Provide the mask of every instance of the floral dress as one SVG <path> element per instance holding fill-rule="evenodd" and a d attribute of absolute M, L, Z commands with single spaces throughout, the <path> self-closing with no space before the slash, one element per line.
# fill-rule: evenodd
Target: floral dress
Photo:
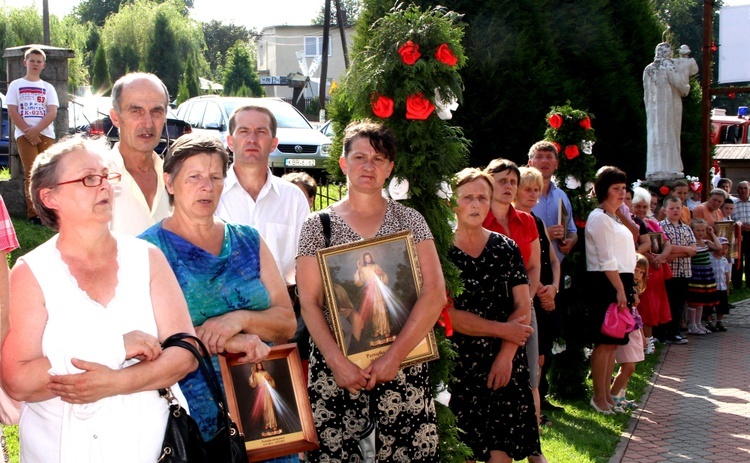
<path fill-rule="evenodd" d="M 487 387 L 488 378 L 493 362 L 501 347 L 503 340 L 499 338 L 470 336 L 456 333 L 453 338 L 459 354 L 453 380 L 450 386 L 450 407 L 457 417 L 457 426 L 463 430 L 462 440 L 471 448 L 476 460 L 489 461 L 491 450 L 501 450 L 517 461 L 541 452 L 533 399 L 529 382 L 529 373 L 525 349 L 518 347 L 513 363 L 511 380 L 507 385 L 496 390 Z M 454 247 L 449 252 L 449 259 L 459 268 L 464 285 L 464 292 L 454 300 L 455 308 L 469 312 L 491 321 L 506 322 L 514 310 L 512 290 L 515 286 L 529 283 L 519 250 L 513 240 L 493 232 L 480 256 L 475 258 Z"/>
<path fill-rule="evenodd" d="M 366 423 L 371 419 L 377 423 L 376 436 L 377 461 L 405 463 L 414 462 L 439 462 L 438 438 L 435 408 L 429 378 L 429 365 L 423 363 L 400 369 L 394 380 L 379 384 L 371 391 L 364 390 L 353 394 L 337 386 L 334 376 L 311 338 L 308 390 L 320 446 L 318 450 L 308 453 L 308 461 L 324 463 L 358 463 L 363 461 L 358 446 Z M 405 230 L 411 230 L 417 243 L 433 237 L 423 217 L 416 211 L 389 200 L 384 220 L 375 236 L 379 237 Z M 315 256 L 317 250 L 326 247 L 323 229 L 319 215 L 311 214 L 303 224 L 297 256 Z M 363 240 L 335 211 L 328 208 L 331 224 L 331 246 Z M 324 314 L 328 320 L 328 309 L 324 307 Z"/>

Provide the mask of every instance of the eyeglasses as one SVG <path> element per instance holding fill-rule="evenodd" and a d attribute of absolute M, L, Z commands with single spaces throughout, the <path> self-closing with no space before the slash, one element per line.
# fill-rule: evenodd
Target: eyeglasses
<path fill-rule="evenodd" d="M 94 174 L 85 176 L 85 177 L 74 180 L 63 182 L 58 183 L 56 186 L 81 182 L 85 187 L 96 187 L 100 186 L 105 178 L 112 184 L 120 183 L 119 182 L 121 179 L 121 174 L 117 173 L 111 173 L 104 175 Z"/>

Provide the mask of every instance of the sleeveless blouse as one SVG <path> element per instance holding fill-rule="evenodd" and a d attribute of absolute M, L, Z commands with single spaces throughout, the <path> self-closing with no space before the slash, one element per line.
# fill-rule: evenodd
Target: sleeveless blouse
<path fill-rule="evenodd" d="M 118 272 L 114 298 L 105 306 L 92 299 L 79 286 L 56 246 L 58 234 L 49 240 L 21 258 L 29 267 L 42 290 L 48 317 L 42 338 L 42 351 L 51 363 L 50 374 L 71 374 L 81 372 L 71 364 L 72 357 L 99 363 L 116 370 L 135 364 L 137 360 L 125 360 L 124 334 L 137 330 L 159 337 L 151 301 L 148 244 L 131 237 L 116 235 Z M 111 463 L 154 462 L 159 457 L 168 415 L 168 403 L 155 390 L 104 398 L 91 404 L 73 405 L 64 402 L 58 397 L 40 402 L 23 404 L 19 426 L 21 459 L 24 463 L 74 462 Z M 173 385 L 173 391 L 179 394 L 179 389 Z"/>

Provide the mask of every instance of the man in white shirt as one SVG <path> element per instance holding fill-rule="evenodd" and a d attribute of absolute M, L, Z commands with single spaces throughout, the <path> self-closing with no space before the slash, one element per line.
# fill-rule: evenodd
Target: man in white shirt
<path fill-rule="evenodd" d="M 113 231 L 134 236 L 138 235 L 157 222 L 169 216 L 171 209 L 163 180 L 163 161 L 153 149 L 158 145 L 166 119 L 169 97 L 167 88 L 156 75 L 145 73 L 130 73 L 120 78 L 113 86 L 112 95 L 113 108 L 109 111 L 113 124 L 118 127 L 120 140 L 110 152 L 110 171 L 122 173 L 122 181 L 114 187 L 113 217 L 110 226 Z"/>
<path fill-rule="evenodd" d="M 269 247 L 288 286 L 295 285 L 295 263 L 297 247 L 303 221 L 309 213 L 308 203 L 302 191 L 296 186 L 273 175 L 268 166 L 269 154 L 275 150 L 278 143 L 276 136 L 277 121 L 269 109 L 259 106 L 245 106 L 236 109 L 230 117 L 227 142 L 234 155 L 234 163 L 227 173 L 225 185 L 216 214 L 225 221 L 251 225 L 257 229 Z"/>

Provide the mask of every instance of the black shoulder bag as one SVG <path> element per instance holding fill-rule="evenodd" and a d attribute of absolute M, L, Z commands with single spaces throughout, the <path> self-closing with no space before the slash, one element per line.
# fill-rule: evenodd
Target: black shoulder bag
<path fill-rule="evenodd" d="M 170 347 L 181 347 L 191 352 L 198 361 L 199 367 L 218 406 L 218 431 L 209 441 L 204 440 L 195 421 L 177 401 L 169 388 L 159 390 L 160 395 L 168 401 L 170 411 L 159 463 L 212 463 L 216 462 L 239 463 L 247 463 L 248 459 L 243 437 L 229 415 L 224 394 L 205 345 L 196 337 L 183 332 L 168 337 L 162 344 L 163 349 Z M 200 351 L 192 344 L 184 339 L 191 339 L 199 346 Z"/>

